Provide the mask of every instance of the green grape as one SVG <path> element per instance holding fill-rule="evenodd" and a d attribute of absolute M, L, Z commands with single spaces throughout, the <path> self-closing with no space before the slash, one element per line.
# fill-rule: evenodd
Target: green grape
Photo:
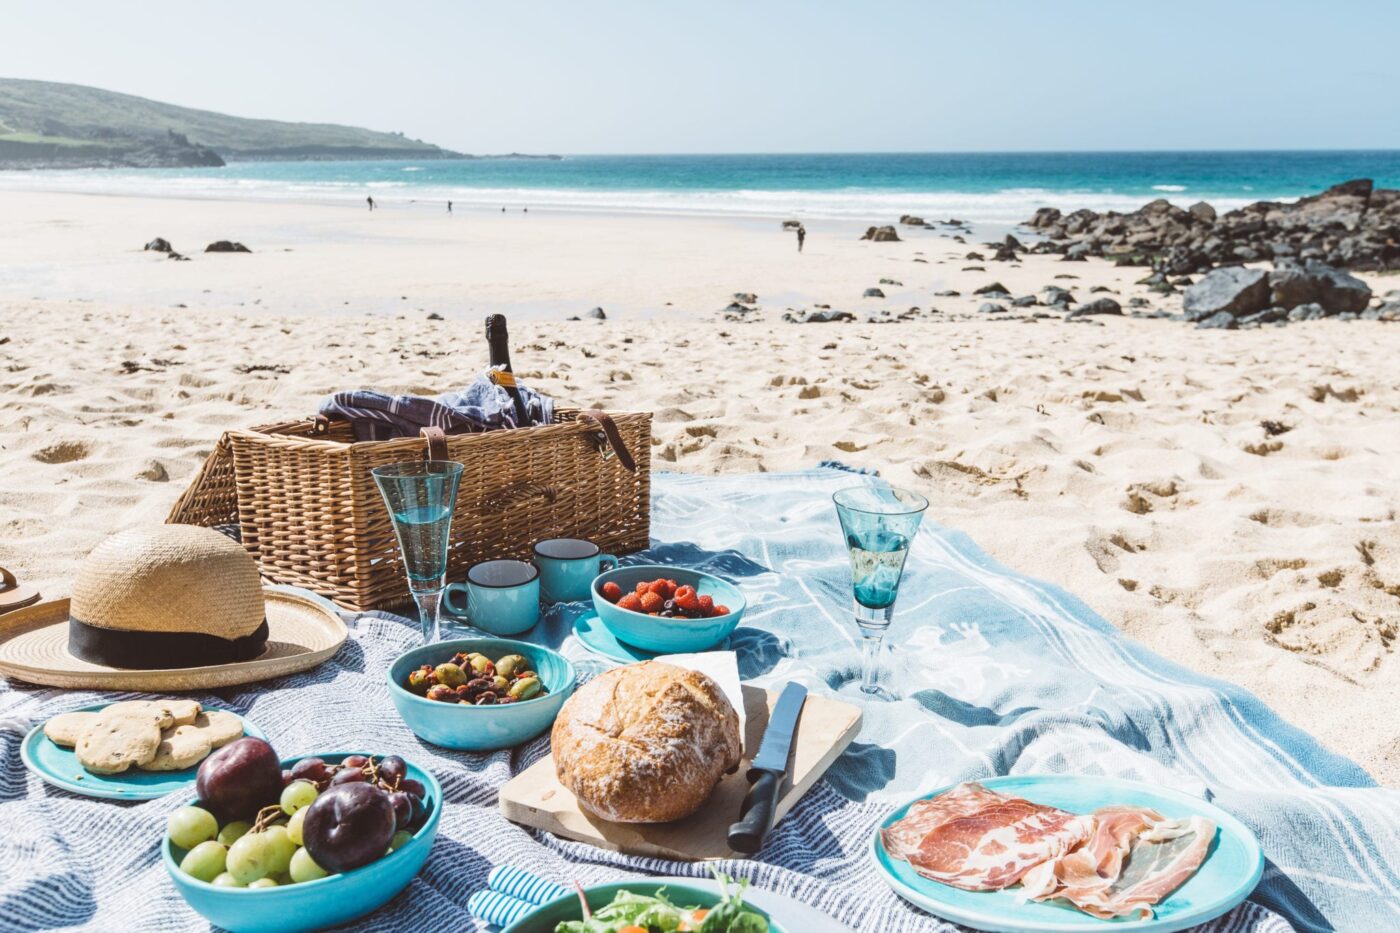
<path fill-rule="evenodd" d="M 240 820 L 228 823 L 218 832 L 217 841 L 229 847 L 251 829 L 251 823 Z"/>
<path fill-rule="evenodd" d="M 200 880 L 209 882 L 225 871 L 228 849 L 220 843 L 213 841 L 206 841 L 198 844 L 186 854 L 180 865 L 182 871 Z"/>
<path fill-rule="evenodd" d="M 277 887 L 278 883 L 270 877 L 266 877 L 255 880 L 246 886 L 251 889 L 256 889 Z"/>
<path fill-rule="evenodd" d="M 232 887 L 243 887 L 229 872 L 225 871 L 214 878 L 212 882 L 215 886 Z"/>
<path fill-rule="evenodd" d="M 287 785 L 281 793 L 280 802 L 281 809 L 287 814 L 291 815 L 308 806 L 317 798 L 318 792 L 314 784 L 304 780 L 297 780 Z"/>
<path fill-rule="evenodd" d="M 220 829 L 212 813 L 197 807 L 187 806 L 172 812 L 167 821 L 167 830 L 170 840 L 178 847 L 189 850 L 203 842 L 214 838 Z"/>
<path fill-rule="evenodd" d="M 290 864 L 290 875 L 293 882 L 298 883 L 310 881 L 327 876 L 327 872 L 318 865 L 304 848 L 298 848 L 293 854 Z"/>
<path fill-rule="evenodd" d="M 295 844 L 291 841 L 286 827 L 282 825 L 274 825 L 260 833 L 266 840 L 264 844 L 269 852 L 268 870 L 265 874 L 269 876 L 274 876 L 288 871 L 290 860 L 296 848 Z"/>
<path fill-rule="evenodd" d="M 286 826 L 287 833 L 289 838 L 294 845 L 300 846 L 304 844 L 303 840 L 302 829 L 306 814 L 306 808 L 303 808 L 292 815 Z"/>
<path fill-rule="evenodd" d="M 413 834 L 405 830 L 396 831 L 390 841 L 389 851 L 394 851 L 406 844 L 413 838 Z"/>
<path fill-rule="evenodd" d="M 227 849 L 227 870 L 241 885 L 249 885 L 271 873 L 273 853 L 266 837 L 266 832 L 244 834 Z"/>

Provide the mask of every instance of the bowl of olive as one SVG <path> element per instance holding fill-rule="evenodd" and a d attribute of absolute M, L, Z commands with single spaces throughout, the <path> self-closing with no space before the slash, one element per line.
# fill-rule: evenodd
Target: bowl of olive
<path fill-rule="evenodd" d="M 434 643 L 407 651 L 393 662 L 387 674 L 391 698 L 402 719 L 417 736 L 431 743 L 453 749 L 479 751 L 507 748 L 522 744 L 550 728 L 562 705 L 575 689 L 576 672 L 573 664 L 559 653 L 537 645 L 507 639 L 469 638 Z"/>

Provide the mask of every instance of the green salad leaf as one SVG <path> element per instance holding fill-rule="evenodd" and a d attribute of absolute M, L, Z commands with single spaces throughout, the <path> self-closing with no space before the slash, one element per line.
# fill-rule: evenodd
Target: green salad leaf
<path fill-rule="evenodd" d="M 651 933 L 680 933 L 687 930 L 696 933 L 770 933 L 769 921 L 742 902 L 748 881 L 735 881 L 722 873 L 714 871 L 722 893 L 722 901 L 709 911 L 697 927 L 691 919 L 697 909 L 693 907 L 678 908 L 666 896 L 664 887 L 653 896 L 624 890 L 617 893 L 609 904 L 593 912 L 591 918 L 559 922 L 554 933 L 617 933 L 628 926 L 639 927 Z"/>

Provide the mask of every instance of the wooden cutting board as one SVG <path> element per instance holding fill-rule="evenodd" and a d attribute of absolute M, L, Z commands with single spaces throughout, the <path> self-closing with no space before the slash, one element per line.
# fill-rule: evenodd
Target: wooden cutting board
<path fill-rule="evenodd" d="M 607 821 L 583 811 L 573 794 L 557 781 L 552 755 L 544 758 L 503 786 L 499 796 L 499 809 L 509 820 L 604 848 L 637 855 L 694 861 L 747 857 L 731 851 L 727 844 L 728 827 L 738 819 L 740 807 L 750 785 L 745 776 L 752 758 L 756 754 L 778 694 L 747 685 L 742 688 L 746 716 L 743 759 L 736 773 L 724 776 L 709 799 L 697 813 L 681 821 L 662 824 L 626 824 Z M 788 782 L 777 805 L 776 820 L 780 820 L 853 740 L 859 728 L 861 711 L 852 705 L 809 694 L 805 704 L 793 746 Z"/>

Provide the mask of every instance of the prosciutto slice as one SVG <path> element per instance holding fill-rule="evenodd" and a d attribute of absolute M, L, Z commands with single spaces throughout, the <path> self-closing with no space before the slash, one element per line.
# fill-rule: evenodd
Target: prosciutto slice
<path fill-rule="evenodd" d="M 922 876 L 970 891 L 998 890 L 1016 884 L 1026 872 L 1046 861 L 1057 859 L 1091 836 L 1093 819 L 994 792 L 975 784 L 965 784 L 929 802 L 932 806 L 912 810 L 883 833 L 883 841 L 892 856 L 905 859 Z"/>
<path fill-rule="evenodd" d="M 1121 869 L 1112 876 L 1092 878 L 1065 871 L 1060 885 L 1052 891 L 1036 896 L 1040 900 L 1058 898 L 1067 900 L 1083 912 L 1105 919 L 1119 917 L 1147 918 L 1153 915 L 1153 907 L 1191 877 L 1205 860 L 1217 830 L 1212 822 L 1199 816 L 1178 820 L 1169 820 L 1155 817 L 1150 826 L 1131 835 L 1127 840 L 1127 851 L 1121 855 Z"/>

